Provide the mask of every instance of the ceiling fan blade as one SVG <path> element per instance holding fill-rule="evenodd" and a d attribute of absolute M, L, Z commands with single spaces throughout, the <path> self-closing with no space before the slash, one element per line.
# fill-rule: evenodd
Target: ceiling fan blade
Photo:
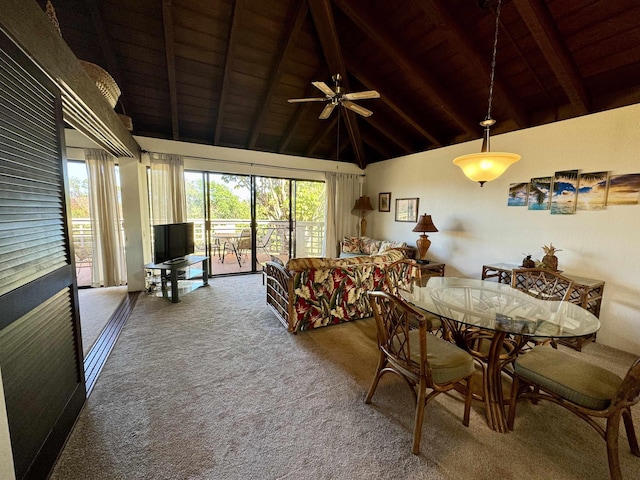
<path fill-rule="evenodd" d="M 370 117 L 373 113 L 373 112 L 352 102 L 348 100 L 344 100 L 342 103 L 343 106 L 365 117 Z"/>
<path fill-rule="evenodd" d="M 326 83 L 322 82 L 312 82 L 312 86 L 313 85 L 324 93 L 328 96 L 330 97 L 334 97 L 337 95 L 336 94 Z"/>
<path fill-rule="evenodd" d="M 326 97 L 324 98 L 307 98 L 291 99 L 287 99 L 288 103 L 292 103 L 311 102 L 323 102 L 327 101 Z"/>
<path fill-rule="evenodd" d="M 345 99 L 352 100 L 356 100 L 367 99 L 380 98 L 380 94 L 374 90 L 368 91 L 354 92 L 343 95 Z"/>
<path fill-rule="evenodd" d="M 331 102 L 326 105 L 321 113 L 319 117 L 319 119 L 326 119 L 330 116 L 332 112 L 335 107 L 335 104 Z"/>

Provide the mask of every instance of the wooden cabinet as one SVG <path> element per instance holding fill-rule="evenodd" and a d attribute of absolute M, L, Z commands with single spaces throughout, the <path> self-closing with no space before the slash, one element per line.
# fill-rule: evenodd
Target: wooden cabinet
<path fill-rule="evenodd" d="M 570 279 L 574 282 L 574 289 L 570 297 L 570 301 L 578 305 L 599 317 L 605 281 L 571 275 L 563 271 L 562 275 Z M 482 270 L 482 280 L 494 278 L 500 283 L 511 284 L 511 273 L 513 269 L 523 268 L 517 264 L 499 263 L 489 265 L 483 265 Z M 583 345 L 595 339 L 596 333 L 585 337 L 578 337 L 570 340 L 558 339 L 558 342 L 580 351 Z"/>

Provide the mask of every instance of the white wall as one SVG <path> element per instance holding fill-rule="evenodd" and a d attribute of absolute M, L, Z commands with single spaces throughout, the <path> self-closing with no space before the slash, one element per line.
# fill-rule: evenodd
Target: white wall
<path fill-rule="evenodd" d="M 523 159 L 511 166 L 503 176 L 481 188 L 469 180 L 452 161 L 456 156 L 479 151 L 482 144 L 479 140 L 373 164 L 366 169 L 365 191 L 377 205 L 378 192 L 392 192 L 391 213 L 372 212 L 367 215 L 370 237 L 415 243 L 418 234 L 411 231 L 415 224 L 394 222 L 395 198 L 419 197 L 419 212 L 431 214 L 439 232 L 428 236 L 433 241 L 427 257 L 446 263 L 446 276 L 480 277 L 483 264 L 498 262 L 520 263 L 525 252 L 540 260 L 543 254 L 541 247 L 551 242 L 558 248 L 559 268 L 567 273 L 606 281 L 600 318 L 602 325 L 597 342 L 640 355 L 640 205 L 608 206 L 604 211 L 579 211 L 572 215 L 551 215 L 549 211 L 530 211 L 525 207 L 507 207 L 508 184 L 527 181 L 532 177 L 549 176 L 560 170 L 578 169 L 585 173 L 608 170 L 611 174 L 640 173 L 640 104 L 492 137 L 491 150 L 517 152 Z"/>

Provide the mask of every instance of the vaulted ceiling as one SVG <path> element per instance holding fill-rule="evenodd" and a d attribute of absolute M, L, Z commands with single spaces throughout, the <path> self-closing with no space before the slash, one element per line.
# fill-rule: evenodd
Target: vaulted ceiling
<path fill-rule="evenodd" d="M 486 117 L 497 2 L 484 0 L 129 0 L 52 0 L 63 38 L 79 59 L 95 63 L 109 72 L 123 91 L 115 110 L 131 117 L 136 135 L 357 163 L 362 168 L 373 162 L 478 138 L 483 134 L 478 122 Z M 640 1 L 634 0 L 502 0 L 492 115 L 498 122 L 491 132 L 501 133 L 640 102 Z M 290 98 L 324 96 L 311 82 L 320 81 L 332 86 L 332 75 L 341 73 L 343 91 L 377 90 L 382 98 L 355 101 L 374 113 L 366 118 L 344 108 L 337 108 L 328 119 L 319 119 L 324 103 L 287 103 Z M 44 10 L 46 1 L 38 0 Z"/>

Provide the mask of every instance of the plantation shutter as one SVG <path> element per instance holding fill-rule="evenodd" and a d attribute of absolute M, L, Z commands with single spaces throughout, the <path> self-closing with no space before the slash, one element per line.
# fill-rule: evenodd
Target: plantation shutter
<path fill-rule="evenodd" d="M 16 478 L 45 478 L 59 453 L 85 399 L 84 375 L 82 365 L 76 283 L 71 254 L 65 186 L 62 109 L 59 89 L 7 38 L 0 33 L 0 313 L 0 364 L 16 474 Z"/>

